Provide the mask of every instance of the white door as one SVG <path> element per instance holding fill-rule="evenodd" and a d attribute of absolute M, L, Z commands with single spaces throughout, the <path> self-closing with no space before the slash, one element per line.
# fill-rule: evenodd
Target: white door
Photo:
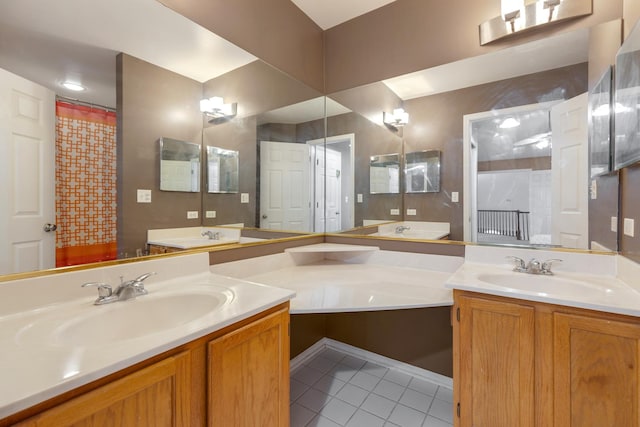
<path fill-rule="evenodd" d="M 341 208 L 342 178 L 341 173 L 342 156 L 340 152 L 328 148 L 326 149 L 321 146 L 315 146 L 315 199 L 314 205 L 315 229 L 316 232 L 325 232 L 329 233 L 338 231 L 342 229 Z"/>
<path fill-rule="evenodd" d="M 45 232 L 45 224 L 55 222 L 55 98 L 54 92 L 9 72 L 0 69 L 0 274 L 23 272 L 51 268 L 55 267 L 55 232 Z"/>
<path fill-rule="evenodd" d="M 586 93 L 554 106 L 551 110 L 552 150 L 552 244 L 570 248 L 588 249 L 588 134 L 587 103 L 588 97 Z"/>
<path fill-rule="evenodd" d="M 260 228 L 308 232 L 310 230 L 310 157 L 309 146 L 305 144 L 261 141 L 260 152 Z"/>

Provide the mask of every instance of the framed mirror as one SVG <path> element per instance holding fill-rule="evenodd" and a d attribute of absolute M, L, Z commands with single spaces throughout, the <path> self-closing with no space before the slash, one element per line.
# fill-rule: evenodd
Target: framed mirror
<path fill-rule="evenodd" d="M 207 193 L 237 193 L 239 186 L 239 152 L 234 150 L 229 150 L 207 145 L 206 152 Z"/>
<path fill-rule="evenodd" d="M 200 192 L 200 187 L 201 149 L 199 144 L 190 143 L 170 138 L 163 137 L 159 139 L 160 157 L 160 190 L 165 191 L 190 192 Z"/>
<path fill-rule="evenodd" d="M 601 77 L 598 82 L 589 93 L 589 133 L 590 155 L 590 177 L 593 178 L 607 173 L 611 171 L 611 143 L 612 121 L 611 108 L 613 96 L 612 85 L 612 67 L 609 67 Z"/>
<path fill-rule="evenodd" d="M 440 150 L 425 150 L 427 151 L 405 153 L 405 166 L 404 170 L 405 176 L 405 193 L 436 193 L 440 191 Z"/>
<path fill-rule="evenodd" d="M 370 160 L 370 194 L 396 194 L 400 193 L 400 154 L 387 154 L 372 156 Z"/>

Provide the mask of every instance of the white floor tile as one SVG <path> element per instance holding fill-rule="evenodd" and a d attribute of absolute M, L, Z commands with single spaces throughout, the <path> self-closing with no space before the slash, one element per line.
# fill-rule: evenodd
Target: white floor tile
<path fill-rule="evenodd" d="M 453 408 L 451 403 L 443 401 L 438 399 L 434 399 L 428 413 L 428 415 L 435 417 L 448 422 L 449 423 L 453 423 Z"/>
<path fill-rule="evenodd" d="M 364 372 L 377 377 L 381 378 L 385 375 L 388 370 L 389 369 L 371 362 L 367 361 L 363 367 L 361 368 L 361 372 Z"/>
<path fill-rule="evenodd" d="M 330 375 L 340 380 L 347 382 L 359 371 L 347 365 L 339 363 L 333 368 L 329 372 Z"/>
<path fill-rule="evenodd" d="M 453 392 L 452 390 L 445 387 L 440 386 L 435 396 L 437 399 L 445 401 L 449 403 L 453 403 Z"/>
<path fill-rule="evenodd" d="M 375 393 L 389 399 L 397 402 L 400 398 L 405 389 L 405 388 L 395 383 L 382 379 L 376 386 L 373 391 Z"/>
<path fill-rule="evenodd" d="M 350 355 L 346 355 L 340 362 L 341 363 L 351 367 L 358 370 L 362 368 L 365 365 L 366 361 L 356 357 Z"/>
<path fill-rule="evenodd" d="M 330 395 L 335 396 L 342 388 L 346 383 L 330 375 L 325 375 L 313 385 L 313 388 L 317 389 L 321 391 Z"/>
<path fill-rule="evenodd" d="M 351 405 L 336 398 L 333 398 L 322 410 L 320 414 L 321 415 L 339 424 L 344 426 L 357 410 L 355 406 Z"/>
<path fill-rule="evenodd" d="M 305 427 L 341 427 L 343 426 L 332 421 L 327 418 L 318 415 Z"/>
<path fill-rule="evenodd" d="M 384 427 L 402 427 L 395 424 L 394 424 L 390 422 L 386 422 L 384 425 Z"/>
<path fill-rule="evenodd" d="M 408 388 L 431 396 L 435 396 L 437 392 L 438 387 L 437 385 L 422 379 L 413 377 L 409 384 Z"/>
<path fill-rule="evenodd" d="M 303 366 L 297 369 L 293 375 L 294 379 L 303 383 L 311 386 L 316 382 L 323 376 L 322 372 L 316 370 L 307 366 Z"/>
<path fill-rule="evenodd" d="M 413 377 L 410 375 L 390 369 L 385 375 L 382 379 L 393 382 L 400 385 L 404 387 L 408 386 L 409 383 Z"/>
<path fill-rule="evenodd" d="M 320 412 L 321 409 L 333 398 L 329 395 L 313 388 L 309 388 L 303 395 L 297 399 L 296 403 L 301 405 L 315 412 Z"/>
<path fill-rule="evenodd" d="M 294 402 L 290 407 L 290 419 L 291 427 L 303 427 L 307 425 L 313 418 L 316 414 L 312 411 Z"/>
<path fill-rule="evenodd" d="M 426 417 L 424 413 L 420 412 L 408 407 L 398 404 L 394 409 L 389 417 L 389 421 L 394 423 L 403 427 L 421 427 Z"/>
<path fill-rule="evenodd" d="M 410 389 L 406 389 L 401 398 L 399 402 L 400 403 L 406 406 L 424 413 L 426 414 L 430 407 L 432 401 L 434 397 Z"/>
<path fill-rule="evenodd" d="M 337 363 L 336 361 L 320 356 L 318 356 L 306 363 L 306 365 L 323 373 L 326 373 L 332 369 Z"/>
<path fill-rule="evenodd" d="M 437 418 L 435 418 L 431 416 L 427 416 L 424 423 L 423 422 L 423 427 L 452 427 L 452 424 L 450 424 L 444 421 Z"/>
<path fill-rule="evenodd" d="M 336 397 L 354 406 L 359 407 L 364 401 L 369 394 L 369 391 L 363 389 L 356 386 L 350 384 L 346 384 L 337 394 Z"/>
<path fill-rule="evenodd" d="M 349 421 L 346 425 L 346 427 L 383 427 L 385 420 L 362 410 L 358 410 Z"/>
<path fill-rule="evenodd" d="M 361 406 L 364 410 L 380 417 L 384 419 L 388 418 L 396 404 L 396 402 L 390 400 L 384 397 L 374 394 L 370 394 L 365 400 Z"/>
<path fill-rule="evenodd" d="M 290 383 L 290 398 L 291 402 L 295 401 L 298 398 L 307 390 L 310 386 L 299 381 L 293 378 L 291 378 Z"/>
<path fill-rule="evenodd" d="M 348 382 L 369 391 L 373 390 L 380 380 L 378 376 L 371 375 L 361 370 L 352 377 Z"/>
<path fill-rule="evenodd" d="M 333 360 L 337 362 L 338 362 L 344 358 L 345 356 L 346 355 L 341 352 L 330 348 L 326 348 L 321 352 L 319 354 L 320 356 Z"/>

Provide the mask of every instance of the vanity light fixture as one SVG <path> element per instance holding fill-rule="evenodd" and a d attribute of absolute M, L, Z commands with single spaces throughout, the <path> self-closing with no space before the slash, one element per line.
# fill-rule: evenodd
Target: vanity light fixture
<path fill-rule="evenodd" d="M 390 113 L 383 112 L 383 121 L 386 125 L 391 127 L 395 129 L 402 127 L 409 122 L 409 117 L 408 113 L 401 108 L 393 109 L 393 113 L 389 114 Z"/>
<path fill-rule="evenodd" d="M 229 119 L 237 114 L 237 103 L 229 103 L 225 104 L 223 97 L 212 97 L 200 100 L 200 110 L 208 116 L 210 122 Z"/>
<path fill-rule="evenodd" d="M 525 5 L 523 0 L 501 0 L 501 15 L 480 24 L 480 44 L 484 45 L 507 36 L 511 36 L 520 32 L 545 25 L 592 14 L 593 10 L 592 0 L 547 0 L 527 1 Z"/>

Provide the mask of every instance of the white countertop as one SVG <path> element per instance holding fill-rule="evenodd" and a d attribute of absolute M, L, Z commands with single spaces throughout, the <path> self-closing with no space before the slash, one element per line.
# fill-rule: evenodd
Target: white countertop
<path fill-rule="evenodd" d="M 40 298 L 39 305 L 20 311 L 0 310 L 0 419 L 48 399 L 225 327 L 291 299 L 295 294 L 289 290 L 275 288 L 212 274 L 208 270 L 208 253 L 147 262 L 149 266 L 137 267 L 134 262 L 103 273 L 89 270 L 73 273 L 65 280 L 65 274 L 51 276 L 49 281 L 61 283 L 59 293 L 65 300 L 55 300 L 51 295 Z M 193 307 L 178 304 L 185 292 L 208 292 L 224 294 L 227 299 L 223 305 L 192 320 L 145 335 L 124 340 L 113 339 L 119 333 L 110 333 L 109 325 L 96 329 L 88 345 L 66 342 L 60 339 L 69 325 L 69 319 L 97 316 L 110 310 L 120 310 L 131 307 L 131 329 L 146 319 L 139 307 L 159 296 L 169 302 L 176 301 L 174 309 L 189 311 Z M 96 295 L 95 289 L 80 288 L 79 284 L 91 277 L 99 279 L 120 274 L 122 269 L 128 278 L 142 271 L 158 271 L 158 275 L 148 278 L 144 285 L 150 294 L 135 299 L 99 306 L 92 305 Z M 22 291 L 33 296 L 34 289 L 49 289 L 46 277 L 12 283 L 0 283 L 0 299 L 17 298 Z M 194 257 L 202 268 L 187 276 L 179 277 L 192 266 Z M 162 275 L 170 276 L 172 270 L 177 271 L 175 276 L 162 281 Z M 101 333 L 107 337 L 103 343 L 100 339 Z"/>

